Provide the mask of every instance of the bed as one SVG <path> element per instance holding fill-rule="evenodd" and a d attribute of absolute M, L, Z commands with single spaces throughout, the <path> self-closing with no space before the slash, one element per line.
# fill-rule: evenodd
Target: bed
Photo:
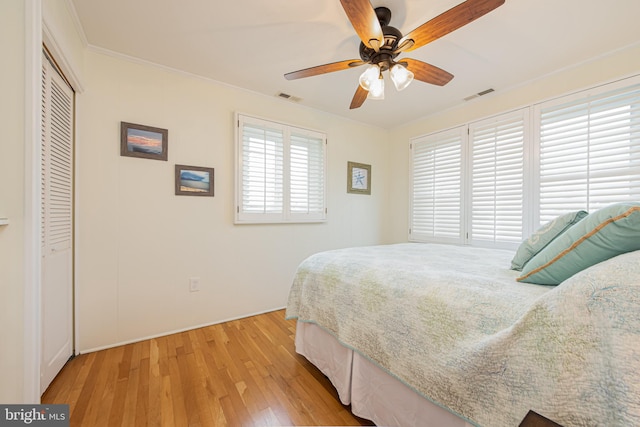
<path fill-rule="evenodd" d="M 351 405 L 353 413 L 383 426 L 518 426 L 530 409 L 564 426 L 619 426 L 640 425 L 640 250 L 627 252 L 596 263 L 554 286 L 517 282 L 522 273 L 509 268 L 515 251 L 438 244 L 406 243 L 339 249 L 313 255 L 300 264 L 290 291 L 286 313 L 287 319 L 297 319 L 296 350 L 312 362 L 332 381 L 343 404 Z"/>

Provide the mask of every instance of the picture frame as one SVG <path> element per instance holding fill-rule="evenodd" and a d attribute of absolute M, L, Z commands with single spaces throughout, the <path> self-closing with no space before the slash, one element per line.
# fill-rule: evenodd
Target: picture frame
<path fill-rule="evenodd" d="M 214 168 L 182 165 L 175 164 L 175 195 L 201 196 L 210 197 L 214 197 Z"/>
<path fill-rule="evenodd" d="M 160 128 L 125 122 L 121 122 L 121 133 L 120 152 L 121 156 L 134 157 L 167 161 L 168 157 L 168 130 Z"/>
<path fill-rule="evenodd" d="M 370 165 L 348 161 L 347 184 L 347 193 L 371 195 L 371 165 Z"/>

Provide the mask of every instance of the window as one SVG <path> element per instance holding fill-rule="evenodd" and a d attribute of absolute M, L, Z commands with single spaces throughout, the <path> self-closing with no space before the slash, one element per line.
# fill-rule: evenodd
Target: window
<path fill-rule="evenodd" d="M 469 186 L 470 191 L 469 200 L 469 243 L 474 245 L 507 246 L 520 243 L 523 239 L 525 223 L 524 213 L 525 137 L 525 127 L 528 123 L 527 116 L 529 109 L 525 109 L 478 122 L 469 125 L 470 169 Z"/>
<path fill-rule="evenodd" d="M 238 160 L 236 195 L 236 223 L 287 222 L 318 222 L 326 220 L 326 136 L 318 132 L 302 129 L 238 114 L 237 118 L 238 128 L 236 149 Z"/>
<path fill-rule="evenodd" d="M 538 178 L 539 182 L 539 223 L 547 222 L 564 211 L 582 209 L 592 211 L 616 202 L 640 201 L 640 83 L 630 87 L 624 87 L 599 93 L 564 98 L 536 106 L 536 115 L 538 122 L 536 140 L 539 152 Z"/>
<path fill-rule="evenodd" d="M 414 139 L 411 144 L 412 172 L 411 176 L 410 241 L 428 241 L 514 248 L 536 228 L 563 213 L 583 209 L 591 212 L 612 203 L 640 201 L 640 75 L 633 78 L 466 125 Z"/>
<path fill-rule="evenodd" d="M 410 232 L 411 240 L 423 241 L 428 240 L 449 243 L 462 243 L 462 222 L 463 148 L 463 142 L 466 138 L 466 127 L 461 127 L 416 139 L 412 143 L 412 174 L 413 178 L 411 193 L 411 228 Z"/>
<path fill-rule="evenodd" d="M 521 243 L 526 224 L 523 217 L 524 203 L 524 138 L 528 109 L 525 109 L 427 136 L 412 141 L 412 191 L 410 239 L 416 241 L 432 241 L 446 243 L 510 247 Z"/>

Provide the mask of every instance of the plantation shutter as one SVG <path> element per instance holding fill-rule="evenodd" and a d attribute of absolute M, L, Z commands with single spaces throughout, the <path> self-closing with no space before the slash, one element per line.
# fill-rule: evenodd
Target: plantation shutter
<path fill-rule="evenodd" d="M 298 129 L 293 129 L 290 134 L 290 212 L 292 217 L 323 219 L 325 212 L 325 138 L 319 134 Z"/>
<path fill-rule="evenodd" d="M 589 95 L 542 104 L 536 107 L 536 116 L 539 122 L 539 222 L 544 223 L 567 211 L 582 209 L 592 211 L 616 202 L 640 201 L 640 83 L 627 87 Z"/>
<path fill-rule="evenodd" d="M 500 245 L 519 244 L 523 238 L 524 178 L 525 168 L 524 161 L 526 113 L 529 110 L 522 110 L 470 124 L 469 127 L 471 171 L 469 181 L 471 208 L 469 230 L 469 242 L 474 245 L 483 245 L 488 243 L 492 246 Z"/>
<path fill-rule="evenodd" d="M 242 165 L 240 180 L 241 194 L 239 214 L 247 219 L 257 215 L 261 217 L 281 217 L 284 211 L 284 128 L 277 124 L 256 119 L 240 118 L 241 159 Z"/>
<path fill-rule="evenodd" d="M 463 143 L 466 127 L 461 127 L 413 140 L 411 146 L 411 164 L 412 168 L 410 228 L 410 241 L 431 241 L 453 243 L 462 243 L 462 179 Z"/>
<path fill-rule="evenodd" d="M 312 222 L 326 220 L 326 138 L 324 134 L 238 114 L 238 142 L 237 202 L 236 223 L 283 222 Z"/>

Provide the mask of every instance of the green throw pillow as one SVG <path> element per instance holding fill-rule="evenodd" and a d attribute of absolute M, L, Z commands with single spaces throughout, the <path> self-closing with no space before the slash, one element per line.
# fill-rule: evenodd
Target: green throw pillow
<path fill-rule="evenodd" d="M 528 261 L 532 258 L 556 238 L 563 233 L 570 227 L 588 215 L 587 211 L 581 210 L 564 214 L 545 224 L 541 227 L 527 239 L 523 241 L 518 248 L 514 257 L 511 262 L 511 269 L 521 271 Z"/>
<path fill-rule="evenodd" d="M 574 274 L 588 267 L 620 254 L 640 249 L 640 203 L 632 202 L 611 205 L 594 212 L 571 227 L 551 242 L 528 262 L 517 280 L 523 282 L 548 285 L 557 285 Z"/>

